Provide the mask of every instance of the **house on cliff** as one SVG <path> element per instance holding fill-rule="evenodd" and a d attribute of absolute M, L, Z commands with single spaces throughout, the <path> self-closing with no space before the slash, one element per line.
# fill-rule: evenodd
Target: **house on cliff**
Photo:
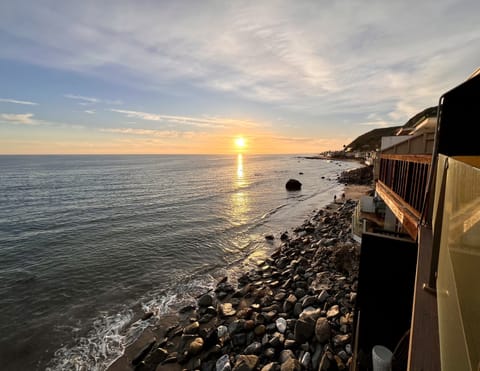
<path fill-rule="evenodd" d="M 392 351 L 392 370 L 480 370 L 480 147 L 472 126 L 480 123 L 480 68 L 464 82 L 441 96 L 435 117 L 422 117 L 407 130 L 398 132 L 400 138 L 387 140 L 378 153 L 375 172 L 376 196 L 385 206 L 384 217 L 387 221 L 383 229 L 362 233 L 359 279 L 355 319 L 355 334 L 353 370 L 372 370 L 372 349 L 377 345 L 383 345 Z"/>

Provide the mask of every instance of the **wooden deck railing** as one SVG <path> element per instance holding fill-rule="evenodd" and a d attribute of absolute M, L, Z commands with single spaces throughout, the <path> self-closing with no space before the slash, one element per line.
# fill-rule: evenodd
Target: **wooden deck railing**
<path fill-rule="evenodd" d="M 423 208 L 431 160 L 431 155 L 417 155 L 385 154 L 380 155 L 380 167 L 379 176 L 377 184 L 377 191 L 414 239 L 416 238 L 418 221 Z"/>

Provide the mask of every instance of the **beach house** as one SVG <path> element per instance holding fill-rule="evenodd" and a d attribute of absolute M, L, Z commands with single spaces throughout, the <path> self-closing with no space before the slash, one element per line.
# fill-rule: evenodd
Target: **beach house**
<path fill-rule="evenodd" d="M 377 157 L 375 176 L 376 197 L 385 207 L 384 217 L 388 219 L 383 229 L 362 233 L 359 274 L 358 293 L 355 318 L 354 370 L 371 370 L 373 365 L 372 350 L 380 344 L 392 352 L 392 370 L 480 370 L 480 146 L 476 131 L 480 121 L 480 68 L 464 82 L 440 96 L 435 117 L 422 117 L 409 129 L 398 133 L 398 139 L 386 139 Z"/>

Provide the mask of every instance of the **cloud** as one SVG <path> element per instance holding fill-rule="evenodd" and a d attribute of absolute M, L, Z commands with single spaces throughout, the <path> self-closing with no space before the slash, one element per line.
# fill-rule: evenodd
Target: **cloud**
<path fill-rule="evenodd" d="M 189 91 L 193 89 L 203 95 L 215 93 L 238 99 L 258 102 L 268 110 L 287 110 L 312 116 L 379 113 L 385 121 L 405 120 L 409 114 L 436 103 L 439 96 L 462 80 L 478 66 L 478 17 L 480 1 L 464 0 L 460 6 L 455 0 L 385 2 L 371 1 L 359 2 L 343 1 L 327 2 L 311 1 L 293 2 L 285 0 L 249 3 L 241 2 L 177 2 L 167 7 L 157 2 L 132 3 L 120 0 L 113 7 L 93 1 L 59 3 L 55 8 L 42 0 L 3 2 L 0 9 L 0 28 L 8 37 L 2 40 L 0 58 L 18 60 L 96 77 L 117 83 L 163 94 L 175 94 L 170 89 L 182 87 Z M 99 98 L 68 95 L 85 104 L 100 104 Z M 401 106 L 413 108 L 405 111 Z M 27 23 L 18 20 L 29 18 Z"/>
<path fill-rule="evenodd" d="M 89 97 L 85 96 L 70 94 L 65 94 L 64 97 L 69 99 L 78 100 L 80 105 L 91 105 L 101 103 L 103 103 L 111 105 L 121 105 L 123 101 L 117 100 L 106 100 L 93 97 Z"/>
<path fill-rule="evenodd" d="M 252 121 L 228 118 L 210 117 L 193 117 L 183 116 L 167 115 L 137 111 L 129 110 L 110 109 L 110 111 L 123 114 L 129 118 L 139 118 L 148 121 L 155 121 L 173 124 L 187 125 L 205 128 L 215 128 L 240 127 L 249 128 L 258 126 L 258 124 Z"/>
<path fill-rule="evenodd" d="M 0 121 L 6 123 L 12 124 L 31 125 L 35 125 L 39 123 L 33 119 L 34 114 L 30 113 L 20 114 L 9 114 L 3 113 L 1 114 L 0 115 Z"/>
<path fill-rule="evenodd" d="M 92 114 L 91 115 L 95 114 L 95 111 L 93 110 L 85 110 L 84 112 L 88 114 Z"/>
<path fill-rule="evenodd" d="M 177 131 L 168 131 L 162 130 L 146 129 L 124 128 L 104 128 L 99 131 L 105 132 L 123 134 L 133 135 L 146 136 L 152 136 L 164 138 L 177 138 L 186 135 L 187 137 L 190 133 L 186 133 Z"/>
<path fill-rule="evenodd" d="M 38 105 L 38 103 L 28 101 L 18 100 L 6 98 L 0 98 L 0 102 L 16 104 L 25 105 Z"/>

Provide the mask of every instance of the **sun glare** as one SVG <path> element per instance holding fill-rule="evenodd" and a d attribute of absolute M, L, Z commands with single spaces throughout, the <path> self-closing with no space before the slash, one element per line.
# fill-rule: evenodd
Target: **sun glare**
<path fill-rule="evenodd" d="M 246 142 L 245 138 L 241 137 L 237 137 L 235 140 L 235 146 L 239 149 L 241 149 L 245 147 L 246 146 Z"/>

